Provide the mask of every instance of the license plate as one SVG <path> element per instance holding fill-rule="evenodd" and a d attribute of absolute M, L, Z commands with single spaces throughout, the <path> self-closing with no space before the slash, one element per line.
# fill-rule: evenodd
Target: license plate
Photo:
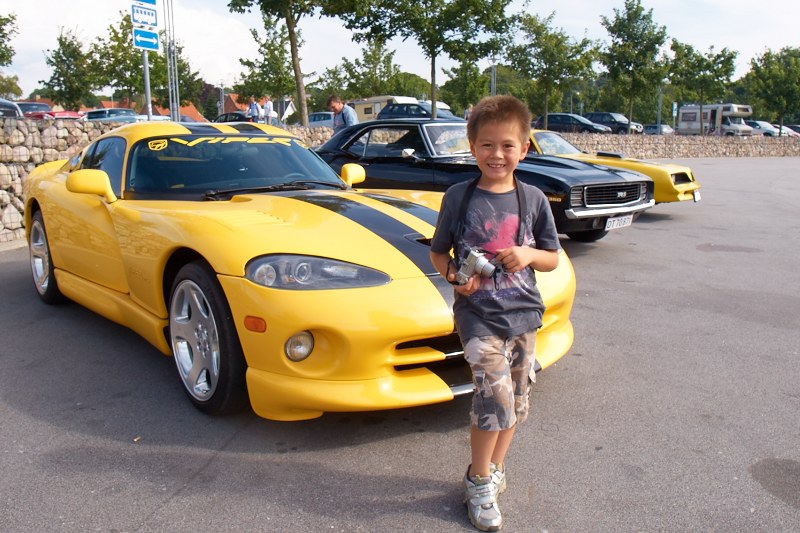
<path fill-rule="evenodd" d="M 693 196 L 694 202 L 699 202 L 701 199 L 701 195 L 699 190 L 695 190 L 694 192 L 693 190 Z"/>
<path fill-rule="evenodd" d="M 633 218 L 632 214 L 618 217 L 609 218 L 606 223 L 605 229 L 608 230 L 616 229 L 632 225 Z"/>

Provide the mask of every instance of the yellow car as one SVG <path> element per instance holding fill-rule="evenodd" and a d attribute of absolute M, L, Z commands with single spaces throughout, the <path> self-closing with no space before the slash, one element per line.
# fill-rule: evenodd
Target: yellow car
<path fill-rule="evenodd" d="M 690 200 L 696 202 L 700 201 L 700 186 L 689 167 L 675 164 L 646 161 L 624 157 L 619 154 L 604 152 L 599 152 L 595 155 L 584 153 L 557 133 L 550 131 L 533 129 L 531 133 L 531 144 L 529 148 L 528 157 L 535 157 L 539 155 L 549 155 L 570 158 L 601 166 L 626 169 L 638 172 L 651 178 L 654 183 L 654 199 L 656 203 L 686 201 Z"/>
<path fill-rule="evenodd" d="M 452 314 L 453 288 L 434 271 L 428 255 L 442 193 L 351 189 L 364 178 L 364 169 L 356 165 L 343 166 L 340 177 L 300 140 L 280 129 L 255 123 L 185 124 L 153 122 L 124 125 L 100 137 L 72 159 L 39 165 L 25 180 L 25 220 L 34 285 L 42 301 L 52 304 L 68 298 L 136 332 L 166 355 L 173 355 L 180 380 L 194 406 L 207 413 L 231 412 L 249 403 L 259 416 L 277 420 L 311 419 L 327 411 L 359 411 L 409 407 L 447 401 L 473 389 L 454 328 Z M 538 275 L 547 309 L 537 343 L 539 365 L 548 367 L 568 351 L 574 338 L 570 315 L 575 289 L 574 272 L 565 253 L 557 270 Z"/>

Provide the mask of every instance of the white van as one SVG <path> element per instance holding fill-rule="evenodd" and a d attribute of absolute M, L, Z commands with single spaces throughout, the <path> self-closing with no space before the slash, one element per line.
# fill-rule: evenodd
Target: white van
<path fill-rule="evenodd" d="M 688 104 L 680 107 L 678 115 L 678 122 L 676 132 L 683 135 L 713 135 L 736 136 L 751 136 L 753 131 L 751 127 L 746 124 L 744 119 L 752 116 L 752 108 L 748 105 L 725 103 L 723 104 Z M 702 121 L 700 118 L 701 108 L 702 106 Z"/>

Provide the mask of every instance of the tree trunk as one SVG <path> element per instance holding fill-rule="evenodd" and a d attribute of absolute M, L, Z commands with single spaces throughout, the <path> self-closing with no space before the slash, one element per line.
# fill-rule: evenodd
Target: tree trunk
<path fill-rule="evenodd" d="M 292 16 L 291 11 L 287 8 L 284 14 L 290 43 L 292 65 L 294 73 L 297 91 L 297 107 L 300 113 L 301 124 L 308 127 L 308 117 L 307 102 L 303 76 L 301 69 L 300 63 L 297 34 L 296 31 L 296 22 Z"/>
<path fill-rule="evenodd" d="M 435 52 L 430 54 L 431 60 L 431 111 L 432 117 L 434 120 L 437 116 L 437 104 L 436 77 L 436 56 Z"/>

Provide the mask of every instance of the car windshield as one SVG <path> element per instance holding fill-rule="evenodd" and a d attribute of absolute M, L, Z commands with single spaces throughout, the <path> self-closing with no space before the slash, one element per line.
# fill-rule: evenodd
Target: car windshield
<path fill-rule="evenodd" d="M 23 112 L 51 112 L 50 106 L 44 103 L 18 102 L 18 105 Z"/>
<path fill-rule="evenodd" d="M 614 119 L 619 122 L 628 122 L 628 119 L 623 115 L 619 113 L 610 113 L 613 119 Z"/>
<path fill-rule="evenodd" d="M 547 132 L 539 132 L 534 134 L 534 138 L 540 149 L 543 155 L 557 155 L 582 153 L 578 148 L 571 144 L 558 134 Z"/>
<path fill-rule="evenodd" d="M 108 109 L 108 116 L 136 116 L 136 112 L 131 109 Z"/>
<path fill-rule="evenodd" d="M 229 193 L 279 189 L 283 184 L 295 188 L 310 188 L 316 186 L 343 188 L 343 182 L 327 164 L 298 140 L 291 137 L 237 134 L 226 136 L 183 135 L 149 138 L 138 142 L 131 150 L 126 181 L 126 193 L 134 193 L 129 197 L 156 198 L 190 197 L 190 199 L 219 198 L 220 191 Z"/>
<path fill-rule="evenodd" d="M 466 127 L 466 122 L 462 123 L 448 124 L 436 124 L 424 125 L 425 130 L 434 150 L 434 155 L 439 156 L 461 155 L 470 154 L 470 150 Z"/>

